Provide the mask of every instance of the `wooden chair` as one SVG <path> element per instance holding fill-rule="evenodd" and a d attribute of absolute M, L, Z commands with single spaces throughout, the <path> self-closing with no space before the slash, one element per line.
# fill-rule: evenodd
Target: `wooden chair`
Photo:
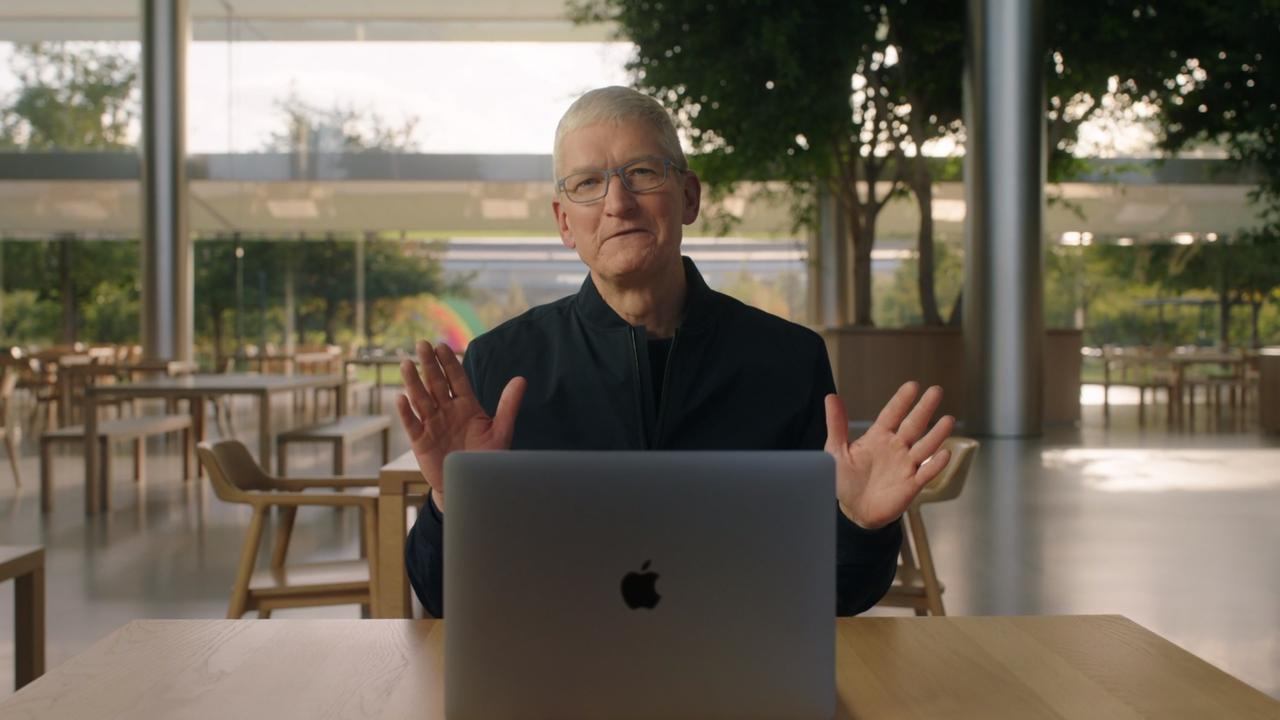
<path fill-rule="evenodd" d="M 6 366 L 0 369 L 0 436 L 3 440 L 13 474 L 15 486 L 21 487 L 21 481 L 18 460 L 18 445 L 21 439 L 21 428 L 17 424 L 10 422 L 11 411 L 10 406 L 19 377 L 19 373 L 16 367 Z"/>
<path fill-rule="evenodd" d="M 928 614 L 939 616 L 945 615 L 942 599 L 944 588 L 938 579 L 927 537 L 925 526 L 920 509 L 921 504 L 952 500 L 960 494 L 979 444 L 977 440 L 952 436 L 943 445 L 952 452 L 947 467 L 925 487 L 903 516 L 903 540 L 897 574 L 888 592 L 879 605 L 912 608 L 919 617 Z"/>
<path fill-rule="evenodd" d="M 236 440 L 223 440 L 216 443 L 201 442 L 196 448 L 200 461 L 207 470 L 216 494 L 223 501 L 250 505 L 253 509 L 230 599 L 228 618 L 235 619 L 254 609 L 263 619 L 279 608 L 359 603 L 365 616 L 376 601 L 377 585 L 374 570 L 377 566 L 376 513 L 377 493 L 306 493 L 312 489 L 377 488 L 378 478 L 334 477 L 330 478 L 284 479 L 268 476 L 253 459 L 245 446 Z M 286 566 L 285 561 L 297 509 L 303 506 L 353 507 L 361 509 L 362 543 L 368 559 Z M 254 569 L 267 512 L 272 506 L 280 509 L 270 567 L 255 574 Z"/>

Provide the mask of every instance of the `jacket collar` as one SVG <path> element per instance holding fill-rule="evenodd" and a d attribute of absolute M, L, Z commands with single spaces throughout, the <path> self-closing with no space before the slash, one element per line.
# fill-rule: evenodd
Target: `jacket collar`
<path fill-rule="evenodd" d="M 692 260 L 684 255 L 682 260 L 686 281 L 686 297 L 683 318 L 678 327 L 683 331 L 703 327 L 713 319 L 719 295 L 708 287 Z M 618 328 L 630 326 L 603 300 L 589 272 L 575 298 L 574 305 L 578 314 L 590 324 L 603 328 Z"/>

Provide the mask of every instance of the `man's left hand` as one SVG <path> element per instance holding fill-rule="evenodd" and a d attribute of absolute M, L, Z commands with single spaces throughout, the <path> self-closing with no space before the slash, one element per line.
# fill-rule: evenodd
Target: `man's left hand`
<path fill-rule="evenodd" d="M 826 395 L 825 402 L 828 437 L 824 449 L 836 460 L 836 493 L 842 512 L 863 529 L 874 530 L 889 524 L 901 515 L 920 492 L 949 462 L 950 452 L 940 447 L 954 429 L 955 419 L 945 415 L 929 430 L 929 423 L 942 398 L 942 389 L 936 386 L 930 387 L 916 404 L 919 384 L 909 381 L 899 389 L 882 410 L 873 425 L 856 441 L 848 443 L 847 409 L 836 394 Z"/>

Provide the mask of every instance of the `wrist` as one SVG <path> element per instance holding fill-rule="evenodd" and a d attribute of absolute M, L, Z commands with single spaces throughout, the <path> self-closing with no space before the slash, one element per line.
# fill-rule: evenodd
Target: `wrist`
<path fill-rule="evenodd" d="M 838 506 L 841 513 L 852 523 L 862 530 L 870 532 L 879 528 L 873 527 L 870 524 L 865 522 L 856 517 L 855 513 L 846 506 L 842 501 L 838 500 Z"/>

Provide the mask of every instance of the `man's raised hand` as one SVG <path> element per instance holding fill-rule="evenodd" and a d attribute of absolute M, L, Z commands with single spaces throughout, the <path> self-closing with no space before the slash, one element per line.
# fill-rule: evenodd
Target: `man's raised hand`
<path fill-rule="evenodd" d="M 523 377 L 514 377 L 503 389 L 494 418 L 490 418 L 479 403 L 463 368 L 453 350 L 446 343 L 434 348 L 427 341 L 418 341 L 416 349 L 421 371 L 409 360 L 402 361 L 400 368 L 405 387 L 405 393 L 397 398 L 397 409 L 422 475 L 431 487 L 434 504 L 440 511 L 444 511 L 443 461 L 448 453 L 461 450 L 504 450 L 510 448 L 515 420 L 527 383 Z"/>
<path fill-rule="evenodd" d="M 909 381 L 901 387 L 882 410 L 873 425 L 856 441 L 849 443 L 847 437 L 847 417 L 844 404 L 836 394 L 830 394 L 825 397 L 828 438 L 824 449 L 836 459 L 837 498 L 845 515 L 864 529 L 876 529 L 890 523 L 904 512 L 923 487 L 947 465 L 951 454 L 940 446 L 954 429 L 955 419 L 945 415 L 929 430 L 929 422 L 942 400 L 942 389 L 936 386 L 930 387 L 916 404 L 919 384 Z"/>

